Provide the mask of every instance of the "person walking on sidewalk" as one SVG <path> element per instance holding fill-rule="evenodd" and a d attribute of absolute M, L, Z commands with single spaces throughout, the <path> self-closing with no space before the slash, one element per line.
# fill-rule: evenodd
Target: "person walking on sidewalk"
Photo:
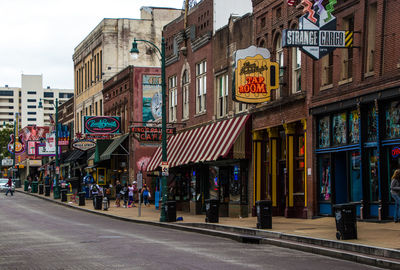
<path fill-rule="evenodd" d="M 128 186 L 128 193 L 129 199 L 128 204 L 128 208 L 135 207 L 136 207 L 134 203 L 134 188 L 130 183 Z"/>
<path fill-rule="evenodd" d="M 121 185 L 120 181 L 117 180 L 116 183 L 116 198 L 115 207 L 120 207 L 120 202 L 122 194 L 121 193 L 122 189 L 122 185 Z"/>
<path fill-rule="evenodd" d="M 128 197 L 129 195 L 128 193 L 129 189 L 128 191 L 128 186 L 126 182 L 122 189 L 123 195 L 122 194 L 124 203 L 123 207 L 126 208 L 127 208 Z"/>
<path fill-rule="evenodd" d="M 111 193 L 111 189 L 110 185 L 106 185 L 104 189 L 104 195 L 107 199 L 108 204 L 108 208 L 110 208 Z"/>
<path fill-rule="evenodd" d="M 150 205 L 149 200 L 150 196 L 151 198 L 150 192 L 146 184 L 144 184 L 144 186 L 142 190 L 143 199 L 144 203 L 145 206 L 149 206 Z"/>
<path fill-rule="evenodd" d="M 9 178 L 7 184 L 8 188 L 5 194 L 7 196 L 10 191 L 11 195 L 12 197 L 13 195 L 12 184 L 12 180 L 13 179 Z"/>
<path fill-rule="evenodd" d="M 395 201 L 394 221 L 395 223 L 399 222 L 400 216 L 400 173 L 400 169 L 396 169 L 392 177 L 391 184 L 391 195 Z"/>

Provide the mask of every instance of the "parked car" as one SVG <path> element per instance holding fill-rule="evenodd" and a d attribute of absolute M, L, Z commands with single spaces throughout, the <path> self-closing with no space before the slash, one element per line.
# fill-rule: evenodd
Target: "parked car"
<path fill-rule="evenodd" d="M 7 186 L 8 180 L 7 178 L 0 178 L 0 192 L 6 192 L 4 191 L 8 190 L 9 187 Z M 13 181 L 12 188 L 12 190 L 15 191 L 15 186 Z"/>

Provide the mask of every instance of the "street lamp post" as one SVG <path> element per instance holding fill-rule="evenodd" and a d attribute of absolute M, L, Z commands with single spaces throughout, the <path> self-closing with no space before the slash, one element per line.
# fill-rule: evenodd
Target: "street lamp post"
<path fill-rule="evenodd" d="M 130 53 L 131 53 L 132 57 L 136 59 L 138 57 L 139 51 L 137 47 L 137 42 L 144 42 L 149 44 L 155 48 L 160 55 L 161 59 L 161 74 L 162 96 L 162 155 L 162 161 L 167 163 L 167 156 L 166 121 L 166 90 L 165 67 L 165 42 L 164 37 L 162 37 L 161 46 L 161 50 L 153 43 L 149 41 L 140 39 L 134 39 Z M 162 189 L 162 203 L 160 219 L 161 223 L 166 221 L 166 215 L 165 210 L 167 199 L 167 179 L 165 175 L 162 175 L 161 179 Z"/>
<path fill-rule="evenodd" d="M 15 175 L 16 167 L 15 169 L 16 161 L 16 155 L 15 151 L 16 145 L 16 138 L 17 134 L 16 133 L 18 121 L 18 113 L 19 112 L 15 113 L 14 126 L 14 134 L 13 151 L 13 159 L 12 176 L 14 182 L 16 177 Z"/>
<path fill-rule="evenodd" d="M 55 106 L 53 103 L 53 105 L 55 108 L 55 164 L 56 168 L 55 173 L 55 184 L 53 188 L 53 191 L 54 199 L 59 199 L 60 197 L 60 189 L 58 181 L 59 179 L 59 165 L 58 146 L 58 98 L 56 98 L 55 101 Z M 40 109 L 43 108 L 42 101 L 42 99 L 40 99 L 38 108 Z"/>

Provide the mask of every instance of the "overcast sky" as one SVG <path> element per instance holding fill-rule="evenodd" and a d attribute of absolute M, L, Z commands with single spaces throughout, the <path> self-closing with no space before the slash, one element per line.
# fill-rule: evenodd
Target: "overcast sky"
<path fill-rule="evenodd" d="M 50 0 L 0 0 L 1 4 L 0 27 L 0 86 L 21 87 L 21 74 L 43 74 L 43 87 L 62 88 L 73 89 L 73 65 L 72 56 L 75 48 L 100 22 L 104 18 L 140 18 L 140 7 L 145 6 L 182 8 L 184 0 Z"/>

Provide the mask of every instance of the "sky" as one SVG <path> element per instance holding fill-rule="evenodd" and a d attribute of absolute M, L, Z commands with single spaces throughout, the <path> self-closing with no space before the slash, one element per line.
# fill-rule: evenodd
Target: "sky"
<path fill-rule="evenodd" d="M 72 57 L 75 47 L 100 23 L 103 18 L 140 18 L 140 7 L 145 6 L 182 8 L 184 0 L 49 0 L 0 0 L 1 5 L 0 28 L 0 87 L 7 85 L 11 87 L 21 87 L 21 74 L 32 75 L 43 75 L 43 87 L 66 89 L 73 89 L 73 64 Z"/>

